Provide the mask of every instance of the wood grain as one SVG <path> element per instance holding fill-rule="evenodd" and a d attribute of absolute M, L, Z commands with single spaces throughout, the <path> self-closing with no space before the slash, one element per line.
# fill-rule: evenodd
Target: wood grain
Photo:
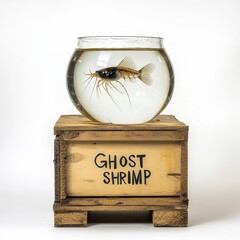
<path fill-rule="evenodd" d="M 181 180 L 181 195 L 182 201 L 188 200 L 188 142 L 183 140 L 181 150 L 182 148 L 181 155 L 181 175 L 182 173 Z"/>
<path fill-rule="evenodd" d="M 69 144 L 65 141 L 60 141 L 60 155 L 59 162 L 60 160 L 59 176 L 59 180 L 60 184 L 59 191 L 60 200 L 63 199 L 65 199 L 67 197 L 66 186 L 66 169 L 67 151 L 67 144 Z"/>
<path fill-rule="evenodd" d="M 55 212 L 54 217 L 54 225 L 55 227 L 74 226 L 86 226 L 87 224 L 87 212 L 85 211 L 77 211 L 73 212 Z"/>
<path fill-rule="evenodd" d="M 140 206 L 144 205 L 145 206 L 170 206 L 170 205 L 174 206 L 178 206 L 183 204 L 185 205 L 189 204 L 186 202 L 188 201 L 184 202 L 179 198 L 181 197 L 81 197 L 73 198 L 69 197 L 62 201 L 62 204 L 76 206 Z"/>
<path fill-rule="evenodd" d="M 158 210 L 165 211 L 175 211 L 185 209 L 186 211 L 187 207 L 188 206 L 184 203 L 180 203 L 176 205 L 170 204 L 166 201 L 165 204 L 157 205 L 129 205 L 125 206 L 121 205 L 72 205 L 56 203 L 54 205 L 54 212 L 56 213 L 65 212 L 69 212 L 90 211 L 141 211 L 139 210 L 148 211 Z"/>
<path fill-rule="evenodd" d="M 186 227 L 188 223 L 188 218 L 187 209 L 185 208 L 179 208 L 181 209 L 169 210 L 154 210 L 152 214 L 152 220 L 155 227 Z"/>
<path fill-rule="evenodd" d="M 62 115 L 57 122 L 54 127 L 55 136 L 56 135 L 61 134 L 61 131 L 66 131 L 71 130 L 69 131 L 85 130 L 83 131 L 89 130 L 94 131 L 99 130 L 97 131 L 105 130 L 103 131 L 116 130 L 124 131 L 141 130 L 139 131 L 148 130 L 161 130 L 182 129 L 187 128 L 185 124 L 177 120 L 174 116 L 170 115 L 160 115 L 155 118 L 151 121 L 146 123 L 141 124 L 123 125 L 105 123 L 95 122 L 89 120 L 85 117 L 81 115 Z"/>
<path fill-rule="evenodd" d="M 89 211 L 152 211 L 152 219 L 154 226 L 187 226 L 188 220 L 188 148 L 188 126 L 178 120 L 173 116 L 165 115 L 161 115 L 150 122 L 142 124 L 128 125 L 117 125 L 92 122 L 80 115 L 62 115 L 55 125 L 54 132 L 56 136 L 54 146 L 55 186 L 54 219 L 54 224 L 56 227 L 69 226 L 85 226 L 87 223 L 87 216 Z M 100 150 L 107 154 L 119 156 L 132 153 L 136 155 L 138 151 L 143 151 L 148 155 L 150 159 L 144 168 L 151 168 L 153 179 L 145 186 L 129 186 L 109 188 L 100 184 L 102 171 L 97 171 L 91 166 L 94 155 Z M 130 171 L 124 167 L 113 171 Z"/>
<path fill-rule="evenodd" d="M 160 144 L 155 142 L 141 144 L 135 143 L 123 143 L 115 142 L 110 145 L 104 142 L 95 144 L 91 143 L 78 143 L 72 142 L 68 144 L 66 166 L 67 196 L 71 197 L 84 196 L 180 196 L 180 179 L 181 145 L 178 143 L 171 143 L 165 142 Z M 132 175 L 140 172 L 141 170 L 141 184 L 132 181 Z M 123 155 L 126 160 L 125 164 L 128 160 L 128 164 L 124 167 L 120 165 L 120 160 Z M 132 158 L 136 166 L 132 168 L 129 164 L 133 164 L 127 159 L 131 155 L 136 157 Z M 145 156 L 142 161 L 143 167 L 140 166 L 140 158 L 137 158 L 138 154 L 144 154 Z M 111 161 L 115 158 L 117 169 L 113 169 L 114 164 L 109 164 L 109 157 Z M 144 181 L 144 171 L 148 171 L 151 175 Z M 121 181 L 120 174 L 125 174 L 126 177 Z M 112 181 L 111 174 L 119 177 Z M 99 159 L 96 164 L 100 164 L 100 167 L 96 166 L 94 159 Z M 95 158 L 99 153 L 106 155 Z M 104 177 L 104 173 L 109 173 L 108 178 Z M 102 160 L 108 165 L 103 167 Z M 128 173 L 131 177 L 128 184 Z M 109 184 L 103 182 L 109 179 Z M 178 174 L 173 176 L 170 174 Z"/>
<path fill-rule="evenodd" d="M 60 145 L 58 137 L 57 136 L 54 142 L 54 171 L 55 179 L 54 177 L 55 183 L 55 201 L 60 201 L 60 155 Z"/>
<path fill-rule="evenodd" d="M 136 141 L 140 142 L 155 141 L 181 141 L 186 140 L 186 136 L 184 131 L 182 130 L 171 130 L 159 131 L 155 130 L 147 131 L 121 131 L 117 130 L 115 131 L 111 130 L 105 131 L 81 131 L 77 130 L 79 131 L 65 131 L 60 135 L 60 140 L 73 141 L 93 141 L 97 142 L 102 141 L 109 141 L 107 142 L 116 141 Z"/>

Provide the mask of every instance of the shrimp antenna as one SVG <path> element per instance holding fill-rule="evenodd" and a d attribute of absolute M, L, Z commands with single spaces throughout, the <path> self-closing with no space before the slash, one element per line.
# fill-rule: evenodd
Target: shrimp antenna
<path fill-rule="evenodd" d="M 83 95 L 85 91 L 91 82 L 91 81 L 93 78 L 94 77 L 90 77 L 86 80 L 90 80 L 89 81 L 82 92 L 81 95 Z M 86 82 L 86 81 L 85 80 L 85 82 Z M 81 85 L 82 85 L 82 84 L 81 83 Z"/>
<path fill-rule="evenodd" d="M 91 93 L 89 100 L 89 104 L 90 103 L 93 93 L 94 90 L 97 85 L 98 79 L 97 77 L 92 90 Z"/>

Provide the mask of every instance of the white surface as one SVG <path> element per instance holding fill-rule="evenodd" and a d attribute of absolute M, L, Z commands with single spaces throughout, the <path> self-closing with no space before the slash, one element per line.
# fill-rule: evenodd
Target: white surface
<path fill-rule="evenodd" d="M 159 1 L 92 1 L 63 0 L 59 1 L 23 1 L 1 0 L 0 5 L 0 46 L 1 116 L 0 129 L 1 135 L 0 214 L 0 239 L 11 239 L 23 237 L 25 239 L 126 239 L 130 238 L 147 239 L 239 239 L 240 213 L 240 150 L 239 146 L 240 122 L 239 101 L 240 49 L 240 2 L 232 0 L 192 1 L 188 0 L 176 1 L 171 0 Z M 77 114 L 77 111 L 69 99 L 65 84 L 66 67 L 76 44 L 76 37 L 86 35 L 148 35 L 164 37 L 165 46 L 171 58 L 175 71 L 176 83 L 173 98 L 164 113 L 173 114 L 190 126 L 189 145 L 189 191 L 190 197 L 189 228 L 154 228 L 149 224 L 100 224 L 87 228 L 54 229 L 52 208 L 53 198 L 53 126 L 60 114 Z"/>

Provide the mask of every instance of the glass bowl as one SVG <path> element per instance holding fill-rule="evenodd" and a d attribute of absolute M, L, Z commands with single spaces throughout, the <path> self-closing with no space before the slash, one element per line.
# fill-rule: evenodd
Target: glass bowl
<path fill-rule="evenodd" d="M 134 124 L 143 123 L 151 120 L 157 115 L 166 107 L 170 100 L 173 92 L 174 82 L 173 70 L 169 59 L 163 46 L 163 39 L 154 37 L 80 37 L 78 40 L 78 45 L 73 54 L 70 61 L 67 72 L 67 85 L 70 97 L 77 109 L 84 115 L 93 121 L 97 121 L 105 123 L 122 124 Z"/>

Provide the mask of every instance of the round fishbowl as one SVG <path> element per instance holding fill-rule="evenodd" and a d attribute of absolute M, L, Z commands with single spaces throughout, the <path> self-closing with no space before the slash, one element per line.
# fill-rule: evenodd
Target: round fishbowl
<path fill-rule="evenodd" d="M 166 107 L 170 100 L 173 92 L 174 82 L 173 70 L 170 62 L 163 45 L 163 39 L 155 37 L 80 37 L 78 40 L 78 45 L 73 54 L 68 67 L 67 76 L 67 85 L 69 93 L 73 103 L 80 112 L 91 120 L 105 123 L 122 124 L 137 124 L 149 121 L 157 115 Z"/>

